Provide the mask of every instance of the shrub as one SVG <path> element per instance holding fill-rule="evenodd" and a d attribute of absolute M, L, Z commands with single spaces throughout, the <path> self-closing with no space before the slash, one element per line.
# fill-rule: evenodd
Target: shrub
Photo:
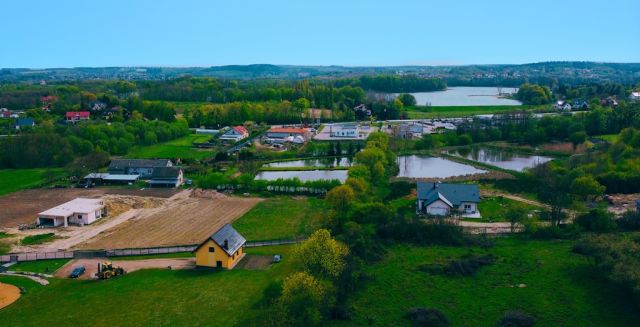
<path fill-rule="evenodd" d="M 539 239 L 572 239 L 576 238 L 580 235 L 581 229 L 580 225 L 574 224 L 566 224 L 568 225 L 540 227 L 534 229 L 526 230 L 532 238 Z"/>
<path fill-rule="evenodd" d="M 529 327 L 534 326 L 535 322 L 534 317 L 529 314 L 525 312 L 515 310 L 513 311 L 509 311 L 505 312 L 498 324 L 499 327 Z"/>
<path fill-rule="evenodd" d="M 419 267 L 420 270 L 431 274 L 442 274 L 454 276 L 456 275 L 461 276 L 473 276 L 483 266 L 492 264 L 496 260 L 490 253 L 489 255 L 479 256 L 473 256 L 473 255 L 464 257 L 457 260 L 453 260 L 446 264 L 429 264 Z"/>
<path fill-rule="evenodd" d="M 628 211 L 623 214 L 621 218 L 617 220 L 617 224 L 621 229 L 626 230 L 640 230 L 640 213 L 635 211 Z"/>
<path fill-rule="evenodd" d="M 616 225 L 611 218 L 611 216 L 608 212 L 603 209 L 593 209 L 587 213 L 578 217 L 576 220 L 576 223 L 588 231 L 597 232 L 608 232 L 612 231 L 616 229 Z"/>
<path fill-rule="evenodd" d="M 443 327 L 450 326 L 450 323 L 447 317 L 440 311 L 436 309 L 430 308 L 413 308 L 409 309 L 405 316 L 408 319 L 412 322 L 412 326 L 417 327 Z"/>

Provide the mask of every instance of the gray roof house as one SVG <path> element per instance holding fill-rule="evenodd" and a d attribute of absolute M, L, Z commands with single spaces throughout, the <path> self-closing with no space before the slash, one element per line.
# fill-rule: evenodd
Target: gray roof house
<path fill-rule="evenodd" d="M 154 168 L 151 178 L 149 181 L 149 186 L 173 187 L 177 187 L 183 184 L 184 180 L 183 175 L 183 170 L 178 167 L 173 166 L 171 167 L 158 167 Z"/>
<path fill-rule="evenodd" d="M 476 205 L 480 202 L 480 192 L 478 184 L 465 184 L 418 182 L 417 185 L 417 213 L 433 216 L 449 216 L 453 214 L 458 214 L 468 217 L 481 218 Z"/>
<path fill-rule="evenodd" d="M 35 122 L 33 118 L 17 118 L 15 125 L 15 128 L 18 130 L 23 127 L 31 127 L 35 126 Z"/>
<path fill-rule="evenodd" d="M 153 160 L 145 159 L 113 159 L 108 167 L 108 173 L 116 175 L 124 174 L 131 175 L 139 175 L 141 179 L 147 179 L 151 178 L 155 168 L 162 167 L 172 167 L 173 163 L 167 159 L 157 159 Z"/>
<path fill-rule="evenodd" d="M 208 267 L 232 269 L 245 255 L 243 248 L 247 240 L 240 234 L 229 224 L 226 224 L 196 247 L 193 251 L 196 255 L 196 266 L 201 267 Z"/>

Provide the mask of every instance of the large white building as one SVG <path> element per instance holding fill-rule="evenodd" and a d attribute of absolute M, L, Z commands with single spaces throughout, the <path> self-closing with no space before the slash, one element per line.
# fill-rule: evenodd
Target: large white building
<path fill-rule="evenodd" d="M 107 215 L 107 210 L 103 200 L 99 199 L 79 198 L 75 199 L 55 207 L 39 213 L 36 221 L 38 226 L 53 227 L 57 227 L 62 226 L 67 227 L 69 224 L 84 225 L 90 224 Z"/>

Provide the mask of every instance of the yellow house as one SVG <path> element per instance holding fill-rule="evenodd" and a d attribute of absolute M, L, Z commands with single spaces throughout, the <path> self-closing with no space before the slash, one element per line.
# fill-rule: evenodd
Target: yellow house
<path fill-rule="evenodd" d="M 231 269 L 245 256 L 243 249 L 246 239 L 235 230 L 230 224 L 226 224 L 219 230 L 203 242 L 193 251 L 196 255 L 196 266 Z"/>

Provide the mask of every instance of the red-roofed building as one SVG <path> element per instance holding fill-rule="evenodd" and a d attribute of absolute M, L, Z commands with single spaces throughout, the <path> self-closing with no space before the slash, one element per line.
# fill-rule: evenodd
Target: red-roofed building
<path fill-rule="evenodd" d="M 247 129 L 243 126 L 236 126 L 231 128 L 223 134 L 220 138 L 222 140 L 234 141 L 236 142 L 248 137 L 249 133 Z"/>
<path fill-rule="evenodd" d="M 90 118 L 90 112 L 86 111 L 82 111 L 78 112 L 66 112 L 66 121 L 69 122 L 75 122 L 85 120 L 89 120 Z"/>
<path fill-rule="evenodd" d="M 279 127 L 273 127 L 266 133 L 266 140 L 270 143 L 282 143 L 286 142 L 303 143 L 307 141 L 310 137 L 310 130 L 303 128 Z"/>

